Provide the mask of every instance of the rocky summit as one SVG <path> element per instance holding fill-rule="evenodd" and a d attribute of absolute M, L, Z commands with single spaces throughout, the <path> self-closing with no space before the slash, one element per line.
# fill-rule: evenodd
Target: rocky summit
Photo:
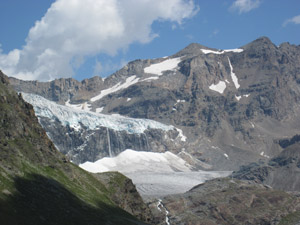
<path fill-rule="evenodd" d="M 172 127 L 168 130 L 153 127 L 142 132 L 131 133 L 126 130 L 121 131 L 106 124 L 99 124 L 97 129 L 90 129 L 80 120 L 77 127 L 72 126 L 72 121 L 65 123 L 52 113 L 37 115 L 48 135 L 59 149 L 77 163 L 88 161 L 95 161 L 105 156 L 109 156 L 111 151 L 115 155 L 129 148 L 139 151 L 173 152 L 192 164 L 196 169 L 236 170 L 242 165 L 276 156 L 282 149 L 277 140 L 292 137 L 299 133 L 300 67 L 300 47 L 286 43 L 276 46 L 266 37 L 262 37 L 236 49 L 222 50 L 210 48 L 194 43 L 172 56 L 157 59 L 137 60 L 129 63 L 119 71 L 106 78 L 94 77 L 80 82 L 73 79 L 60 79 L 49 82 L 25 81 L 9 78 L 16 91 L 37 95 L 64 106 L 89 113 L 111 115 L 116 114 L 135 119 L 148 119 Z M 35 108 L 39 107 L 35 101 L 31 101 Z"/>

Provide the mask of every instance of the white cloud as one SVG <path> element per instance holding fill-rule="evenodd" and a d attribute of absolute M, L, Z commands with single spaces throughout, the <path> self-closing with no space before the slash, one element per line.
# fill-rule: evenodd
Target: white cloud
<path fill-rule="evenodd" d="M 290 19 L 286 20 L 283 24 L 283 26 L 285 26 L 290 23 L 299 24 L 300 24 L 300 15 L 299 15 L 297 16 L 296 16 Z"/>
<path fill-rule="evenodd" d="M 36 79 L 45 81 L 61 77 L 71 77 L 74 73 L 73 69 L 80 67 L 84 61 L 84 57 L 89 56 L 93 56 L 102 53 L 114 55 L 121 49 L 125 49 L 133 42 L 148 43 L 159 35 L 152 32 L 151 26 L 154 21 L 169 21 L 173 23 L 182 24 L 184 20 L 193 16 L 198 12 L 199 8 L 194 4 L 194 0 L 108 0 L 57 0 L 51 6 L 41 20 L 37 21 L 34 26 L 30 29 L 25 45 L 21 50 L 16 49 L 6 54 L 0 53 L 0 68 L 8 75 L 27 80 Z M 96 73 L 102 67 L 96 65 Z"/>
<path fill-rule="evenodd" d="M 235 0 L 235 2 L 231 5 L 230 9 L 239 11 L 239 14 L 245 13 L 250 11 L 254 9 L 259 7 L 261 3 L 261 0 Z"/>

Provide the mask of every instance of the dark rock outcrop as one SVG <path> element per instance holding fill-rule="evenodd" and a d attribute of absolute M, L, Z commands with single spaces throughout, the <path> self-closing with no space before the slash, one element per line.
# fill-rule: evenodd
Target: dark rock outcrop
<path fill-rule="evenodd" d="M 300 217 L 300 200 L 299 195 L 289 194 L 285 192 L 272 189 L 269 187 L 229 178 L 222 178 L 208 181 L 192 189 L 185 194 L 170 196 L 163 199 L 163 206 L 169 211 L 168 218 L 172 225 L 180 224 L 191 225 L 220 225 L 259 224 L 296 224 Z"/>
<path fill-rule="evenodd" d="M 248 180 L 263 184 L 268 185 L 276 189 L 288 191 L 300 191 L 300 144 L 299 142 L 289 146 L 285 149 L 277 156 L 273 158 L 268 161 L 262 161 L 259 163 L 253 163 L 249 165 L 241 167 L 240 170 L 233 173 L 233 177 L 243 180 Z"/>

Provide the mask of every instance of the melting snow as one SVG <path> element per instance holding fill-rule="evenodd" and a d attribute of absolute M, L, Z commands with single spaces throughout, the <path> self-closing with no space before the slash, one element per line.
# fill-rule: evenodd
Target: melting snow
<path fill-rule="evenodd" d="M 228 59 L 231 71 L 231 77 L 234 84 L 237 90 L 240 86 L 238 82 L 238 79 L 233 71 L 233 68 L 230 61 L 229 56 Z"/>
<path fill-rule="evenodd" d="M 53 120 L 58 120 L 64 126 L 68 125 L 73 128 L 77 130 L 81 128 L 81 124 L 88 128 L 92 130 L 97 129 L 101 127 L 107 127 L 107 128 L 119 131 L 124 130 L 130 133 L 142 133 L 148 129 L 158 129 L 166 131 L 176 129 L 172 126 L 166 125 L 152 120 L 144 119 L 135 119 L 121 116 L 111 115 L 106 115 L 98 113 L 92 112 L 84 112 L 84 111 L 57 104 L 42 97 L 37 95 L 22 93 L 23 97 L 26 101 L 34 106 L 34 109 L 37 116 L 46 117 Z"/>
<path fill-rule="evenodd" d="M 110 158 L 108 157 L 103 158 L 95 162 L 86 162 L 80 165 L 80 167 L 90 172 L 96 173 L 100 172 L 113 171 L 117 171 L 125 173 L 129 173 L 137 171 L 150 172 L 163 172 L 186 171 L 191 171 L 190 165 L 185 161 L 171 152 L 160 153 L 154 152 L 135 151 L 128 149 L 119 154 L 118 156 Z"/>
<path fill-rule="evenodd" d="M 211 54 L 209 53 L 216 54 L 223 54 L 227 52 L 231 52 L 238 53 L 243 52 L 243 49 L 231 49 L 225 50 L 219 51 L 221 50 L 217 51 L 206 49 L 201 49 L 201 51 L 205 54 Z"/>
<path fill-rule="evenodd" d="M 155 74 L 159 76 L 161 76 L 163 73 L 163 71 L 171 70 L 175 70 L 180 62 L 181 62 L 181 58 L 179 56 L 178 58 L 174 58 L 165 60 L 159 63 L 153 64 L 148 67 L 144 68 L 144 72 L 147 73 Z"/>
<path fill-rule="evenodd" d="M 132 85 L 138 82 L 140 78 L 136 78 L 136 75 L 135 75 L 128 77 L 124 83 L 122 85 L 121 82 L 118 83 L 112 87 L 101 91 L 100 94 L 92 98 L 91 99 L 92 102 L 99 100 L 105 96 L 112 93 L 116 92 L 123 89 L 127 88 Z"/>
<path fill-rule="evenodd" d="M 209 88 L 210 89 L 214 91 L 219 92 L 221 94 L 223 93 L 226 88 L 226 83 L 223 81 L 219 81 L 219 83 L 215 85 L 215 84 L 210 85 Z"/>

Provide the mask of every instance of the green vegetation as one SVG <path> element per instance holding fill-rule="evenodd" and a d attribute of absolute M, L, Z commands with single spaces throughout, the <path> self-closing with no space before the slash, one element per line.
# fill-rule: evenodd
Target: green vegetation
<path fill-rule="evenodd" d="M 300 212 L 298 211 L 287 215 L 286 217 L 282 218 L 279 224 L 279 225 L 283 225 L 298 224 L 300 220 Z"/>

